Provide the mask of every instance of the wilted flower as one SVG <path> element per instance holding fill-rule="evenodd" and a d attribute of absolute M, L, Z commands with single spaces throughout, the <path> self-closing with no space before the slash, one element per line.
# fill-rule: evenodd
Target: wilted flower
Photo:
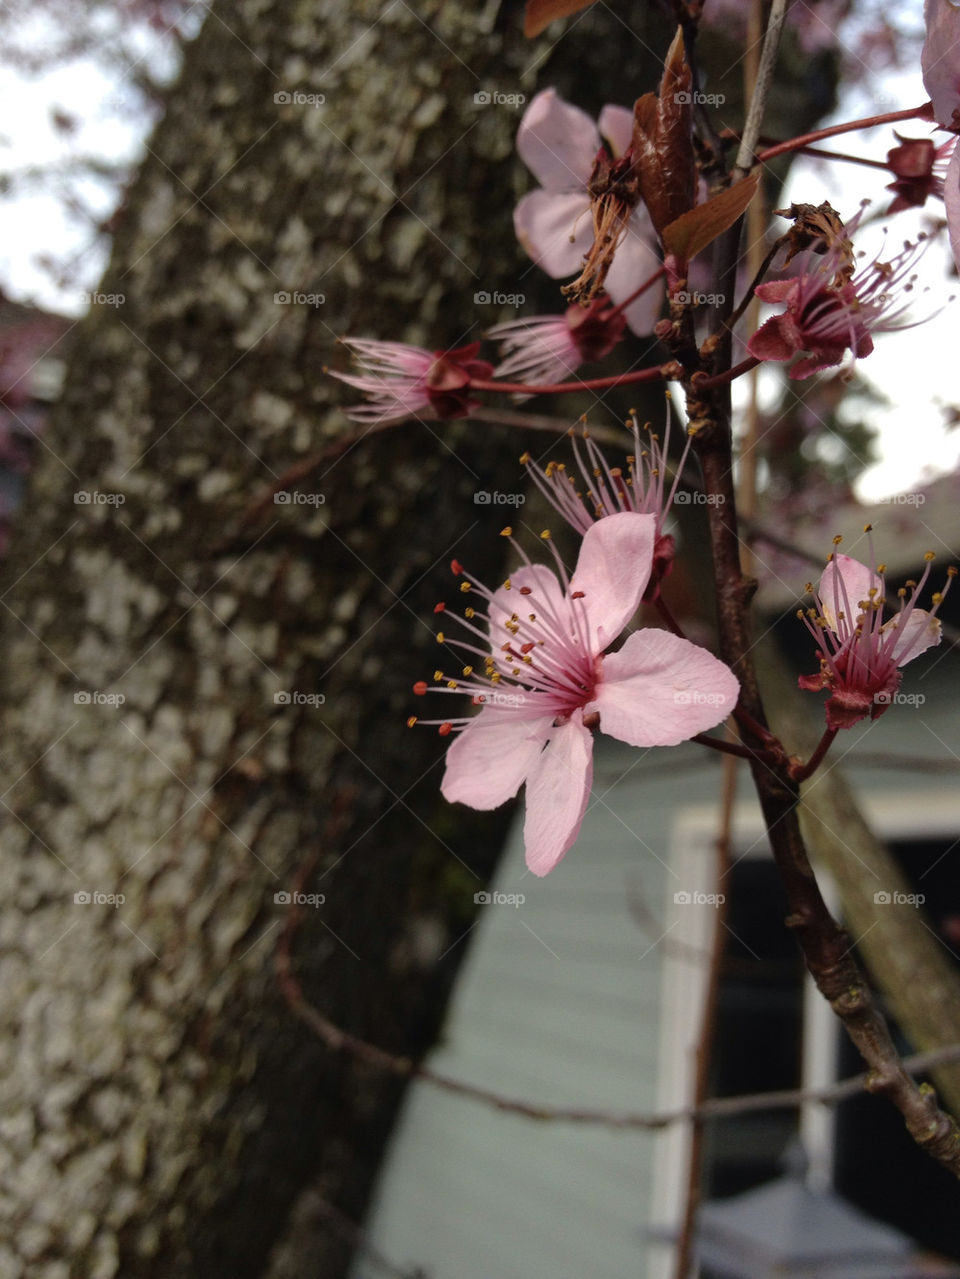
<path fill-rule="evenodd" d="M 494 377 L 506 380 L 519 380 L 533 385 L 568 380 L 582 363 L 599 360 L 609 353 L 620 339 L 626 326 L 625 315 L 610 306 L 609 299 L 601 295 L 586 308 L 576 303 L 570 305 L 563 314 L 514 320 L 491 328 L 487 336 L 502 343 L 502 350 L 506 357 L 495 369 Z"/>
<path fill-rule="evenodd" d="M 886 187 L 897 195 L 887 212 L 893 214 L 911 207 L 922 207 L 930 195 L 943 198 L 945 177 L 957 140 L 952 138 L 938 148 L 931 139 L 904 138 L 895 133 L 900 145 L 887 152 L 887 164 L 895 176 L 895 181 Z"/>
<path fill-rule="evenodd" d="M 800 273 L 787 279 L 759 285 L 754 292 L 761 301 L 771 303 L 786 302 L 786 310 L 768 319 L 746 342 L 750 354 L 760 360 L 787 361 L 803 351 L 810 354 L 790 367 L 790 378 L 803 379 L 820 370 L 841 363 L 847 349 L 858 359 L 870 354 L 874 348 L 871 334 L 910 326 L 898 322 L 907 306 L 900 295 L 911 290 L 916 277 L 909 272 L 928 244 L 922 234 L 916 243 L 906 243 L 901 251 L 885 263 L 877 258 L 854 274 L 850 262 L 849 238 L 859 221 L 859 215 L 843 228 L 848 233 L 824 252 L 822 244 L 813 246 L 797 257 Z"/>
<path fill-rule="evenodd" d="M 616 653 L 607 651 L 633 616 L 651 573 L 655 521 L 651 515 L 620 513 L 595 523 L 585 534 L 574 573 L 569 579 L 557 559 L 562 581 L 548 568 L 528 562 L 493 593 L 470 579 L 461 583 L 463 594 L 487 602 L 486 617 L 471 605 L 460 621 L 473 638 L 465 642 L 438 635 L 439 642 L 467 653 L 467 663 L 455 678 L 436 671 L 433 691 L 468 693 L 481 711 L 474 717 L 438 722 L 441 735 L 461 730 L 449 750 L 441 791 L 447 799 L 483 811 L 499 807 L 526 783 L 525 847 L 528 868 L 539 876 L 553 869 L 576 840 L 586 810 L 592 782 L 593 733 L 597 729 L 637 747 L 677 744 L 721 722 L 734 708 L 740 686 L 729 668 L 705 650 L 664 630 L 634 631 Z M 413 690 L 422 695 L 430 691 L 424 681 Z M 462 577 L 462 567 L 454 561 L 454 573 Z"/>
<path fill-rule="evenodd" d="M 430 417 L 453 418 L 466 416 L 479 402 L 469 399 L 470 379 L 488 379 L 493 371 L 492 364 L 475 358 L 480 348 L 480 342 L 452 350 L 433 352 L 399 342 L 347 338 L 342 340 L 354 354 L 363 372 L 359 375 L 330 371 L 334 377 L 366 393 L 370 402 L 346 409 L 348 416 L 359 422 L 378 424 L 426 412 Z"/>
<path fill-rule="evenodd" d="M 515 209 L 514 224 L 518 240 L 534 261 L 556 280 L 583 271 L 584 261 L 596 251 L 604 254 L 603 270 L 594 273 L 596 288 L 603 286 L 615 303 L 624 303 L 661 267 L 648 216 L 634 195 L 631 202 L 617 195 L 616 183 L 628 180 L 621 162 L 630 144 L 634 118 L 628 109 L 610 105 L 603 108 L 597 125 L 582 110 L 563 101 L 552 88 L 535 95 L 524 114 L 517 135 L 517 151 L 542 187 L 524 196 Z M 626 320 L 633 333 L 650 334 L 663 304 L 660 290 L 651 290 L 625 307 Z M 597 194 L 601 184 L 608 190 L 601 204 L 591 196 L 591 182 Z M 592 207 L 596 206 L 602 227 L 597 235 Z M 601 133 L 610 142 L 611 153 L 602 148 Z"/>
<path fill-rule="evenodd" d="M 874 569 L 844 554 L 831 555 L 816 592 L 817 607 L 797 613 L 817 640 L 820 670 L 816 675 L 799 677 L 799 687 L 809 691 L 828 690 L 831 694 L 825 705 L 827 724 L 830 729 L 849 728 L 867 716 L 875 719 L 889 707 L 901 683 L 900 668 L 930 647 L 940 643 L 940 622 L 935 616 L 956 569 L 950 567 L 945 591 L 933 594 L 933 609 L 928 611 L 917 608 L 915 603 L 929 576 L 933 554 L 927 553 L 925 570 L 919 582 L 910 581 L 899 590 L 900 610 L 884 622 L 885 584 L 883 564 Z"/>

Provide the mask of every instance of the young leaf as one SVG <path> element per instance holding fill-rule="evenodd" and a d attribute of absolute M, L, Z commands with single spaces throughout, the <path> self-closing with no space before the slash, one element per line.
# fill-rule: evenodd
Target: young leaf
<path fill-rule="evenodd" d="M 752 174 L 747 178 L 722 191 L 706 202 L 682 214 L 663 229 L 662 238 L 665 249 L 680 261 L 688 262 L 734 223 L 747 208 L 756 192 L 759 182 L 759 174 Z"/>

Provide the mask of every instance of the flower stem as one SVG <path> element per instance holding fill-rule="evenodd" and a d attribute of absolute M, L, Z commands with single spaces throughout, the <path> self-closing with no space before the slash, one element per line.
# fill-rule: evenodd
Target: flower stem
<path fill-rule="evenodd" d="M 699 392 L 723 385 L 732 381 L 753 369 L 764 361 L 751 356 L 729 370 L 710 376 L 695 374 L 693 380 L 694 389 Z"/>
<path fill-rule="evenodd" d="M 470 388 L 478 391 L 528 394 L 550 394 L 573 393 L 585 390 L 596 390 L 661 380 L 678 376 L 681 369 L 671 364 L 623 374 L 547 385 L 534 385 L 478 379 L 471 379 Z"/>
<path fill-rule="evenodd" d="M 790 766 L 790 777 L 797 782 L 801 782 L 809 778 L 821 763 L 839 730 L 827 728 L 816 748 L 805 765 L 798 762 Z"/>

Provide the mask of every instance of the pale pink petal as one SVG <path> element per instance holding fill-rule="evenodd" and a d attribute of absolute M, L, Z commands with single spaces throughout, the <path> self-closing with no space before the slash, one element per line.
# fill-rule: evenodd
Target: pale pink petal
<path fill-rule="evenodd" d="M 947 0 L 926 0 L 924 12 L 926 27 L 926 37 L 921 56 L 921 63 L 924 85 L 932 101 L 936 118 L 943 125 L 951 125 L 954 110 L 960 103 L 960 10 Z"/>
<path fill-rule="evenodd" d="M 950 241 L 955 261 L 960 271 L 960 144 L 954 150 L 945 173 L 944 184 L 944 198 Z"/>
<path fill-rule="evenodd" d="M 557 279 L 580 272 L 584 258 L 593 244 L 593 225 L 590 213 L 590 201 L 585 191 L 559 195 L 538 189 L 523 197 L 514 210 L 514 226 L 518 241 L 534 262 L 553 278 Z"/>
<path fill-rule="evenodd" d="M 880 628 L 885 633 L 896 629 L 899 633 L 891 651 L 891 655 L 899 667 L 904 665 L 929 648 L 938 645 L 941 640 L 941 621 L 923 609 L 913 609 L 902 624 L 899 615 L 893 617 Z"/>
<path fill-rule="evenodd" d="M 650 629 L 633 632 L 619 651 L 602 658 L 602 679 L 591 702 L 584 709 L 584 714 L 599 711 L 601 731 L 637 747 L 675 745 L 722 722 L 733 710 L 739 694 L 739 683 L 729 668 L 706 650 L 667 631 Z"/>
<path fill-rule="evenodd" d="M 497 807 L 515 795 L 530 771 L 552 730 L 552 717 L 524 720 L 513 707 L 484 707 L 472 722 L 458 734 L 447 752 L 445 773 L 440 790 L 448 802 L 459 802 L 479 810 L 489 810 Z"/>
<path fill-rule="evenodd" d="M 516 138 L 518 153 L 543 188 L 551 192 L 567 192 L 578 189 L 585 191 L 601 141 L 596 125 L 590 117 L 579 108 L 563 101 L 552 88 L 538 93 L 532 100 L 523 115 Z"/>
<path fill-rule="evenodd" d="M 563 726 L 553 731 L 549 743 L 535 762 L 527 778 L 524 835 L 527 867 L 536 875 L 544 876 L 555 867 L 577 838 L 589 800 L 593 769 L 593 738 L 578 714 Z"/>
<path fill-rule="evenodd" d="M 599 117 L 599 132 L 610 145 L 615 158 L 623 156 L 632 142 L 634 114 L 632 110 L 621 106 L 607 104 L 602 110 Z"/>
<path fill-rule="evenodd" d="M 661 268 L 661 262 L 653 243 L 653 233 L 647 215 L 631 217 L 626 236 L 617 249 L 606 279 L 605 288 L 614 303 L 622 303 Z M 639 298 L 627 307 L 624 313 L 630 329 L 637 335 L 651 334 L 662 310 L 664 297 L 664 285 L 658 280 Z"/>
<path fill-rule="evenodd" d="M 836 554 L 822 574 L 818 592 L 821 601 L 823 616 L 830 628 L 836 632 L 838 628 L 838 616 L 843 613 L 847 628 L 852 628 L 858 614 L 862 611 L 858 605 L 870 599 L 870 589 L 879 590 L 879 578 L 867 566 L 844 554 Z"/>
<path fill-rule="evenodd" d="M 588 529 L 583 538 L 576 568 L 570 582 L 570 593 L 583 592 L 583 597 L 575 607 L 584 607 L 587 620 L 590 651 L 598 655 L 615 640 L 636 611 L 651 574 L 656 533 L 655 515 L 620 512 L 600 519 Z"/>
<path fill-rule="evenodd" d="M 513 638 L 512 632 L 506 629 L 506 623 L 516 614 L 527 614 L 535 612 L 541 615 L 566 617 L 568 613 L 563 590 L 555 574 L 543 564 L 537 564 L 521 567 L 510 575 L 510 590 L 503 586 L 496 590 L 488 609 L 491 643 L 495 655 L 500 646 Z M 521 595 L 521 589 L 529 587 L 531 591 L 530 595 Z"/>

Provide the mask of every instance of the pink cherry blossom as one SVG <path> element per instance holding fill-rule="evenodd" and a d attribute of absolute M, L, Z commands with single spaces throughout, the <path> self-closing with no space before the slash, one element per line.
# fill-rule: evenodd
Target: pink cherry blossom
<path fill-rule="evenodd" d="M 425 413 L 428 417 L 451 418 L 467 416 L 478 402 L 468 398 L 471 378 L 488 379 L 493 370 L 492 364 L 475 358 L 481 346 L 478 342 L 453 350 L 433 352 L 398 342 L 347 338 L 342 341 L 351 349 L 363 371 L 360 375 L 329 371 L 335 377 L 369 396 L 369 402 L 349 408 L 346 412 L 353 420 L 370 424 L 379 424 Z"/>
<path fill-rule="evenodd" d="M 524 318 L 504 323 L 489 330 L 487 336 L 502 343 L 502 350 L 506 357 L 496 368 L 494 376 L 506 380 L 519 380 L 534 385 L 568 380 L 582 363 L 599 360 L 609 353 L 620 339 L 626 324 L 625 316 L 610 306 L 609 299 L 602 295 L 585 307 L 573 302 L 562 315 Z"/>
<path fill-rule="evenodd" d="M 693 437 L 688 436 L 671 485 L 668 457 L 671 417 L 668 404 L 664 441 L 646 425 L 642 434 L 635 412 L 631 414 L 634 451 L 626 457 L 626 469 L 611 466 L 586 430 L 582 431 L 583 451 L 574 431 L 569 432 L 582 487 L 563 463 L 549 462 L 542 472 L 527 452 L 520 459 L 545 497 L 573 528 L 583 535 L 598 520 L 623 511 L 652 515 L 655 520 L 654 559 L 650 578 L 643 597 L 647 601 L 656 599 L 661 581 L 671 570 L 675 547 L 674 537 L 664 531 L 667 515 L 675 498 Z"/>
<path fill-rule="evenodd" d="M 518 152 L 541 186 L 523 197 L 515 209 L 514 222 L 517 238 L 533 260 L 555 280 L 579 273 L 594 243 L 594 232 L 588 187 L 602 143 L 601 133 L 610 143 L 614 161 L 624 155 L 630 145 L 633 123 L 632 111 L 611 104 L 602 109 L 598 126 L 580 109 L 563 101 L 552 88 L 535 95 L 524 113 L 517 135 Z M 638 204 L 626 222 L 604 285 L 613 302 L 624 303 L 660 268 L 653 231 L 646 211 Z M 653 288 L 625 308 L 626 321 L 635 334 L 650 334 L 662 308 L 662 292 Z"/>
<path fill-rule="evenodd" d="M 827 250 L 820 241 L 797 258 L 798 275 L 757 286 L 754 293 L 762 302 L 787 304 L 785 310 L 767 320 L 746 342 L 749 353 L 760 360 L 787 361 L 803 351 L 810 354 L 790 367 L 790 378 L 803 380 L 821 369 L 839 364 L 849 349 L 855 358 L 862 358 L 873 352 L 872 334 L 911 326 L 898 322 L 907 306 L 901 295 L 912 290 L 916 276 L 909 272 L 929 243 L 923 235 L 887 261 L 876 259 L 853 274 L 850 239 L 861 217 L 855 216 Z"/>
<path fill-rule="evenodd" d="M 885 582 L 883 566 L 874 569 L 842 553 L 832 556 L 823 574 L 816 597 L 817 606 L 799 614 L 817 641 L 821 670 L 815 675 L 799 677 L 799 687 L 809 691 L 828 690 L 831 694 L 825 705 L 827 725 L 831 729 L 849 728 L 868 715 L 875 719 L 889 707 L 901 683 L 900 668 L 930 647 L 940 643 L 940 623 L 935 615 L 956 570 L 951 568 L 944 591 L 933 596 L 934 609 L 928 611 L 916 608 L 916 600 L 928 578 L 933 557 L 930 553 L 920 582 L 909 582 L 899 592 L 900 610 L 884 622 Z"/>
<path fill-rule="evenodd" d="M 468 694 L 481 709 L 475 717 L 440 722 L 441 734 L 460 729 L 449 750 L 441 790 L 447 799 L 482 811 L 497 808 L 526 784 L 525 842 L 527 865 L 536 876 L 554 869 L 577 838 L 588 804 L 592 779 L 593 732 L 598 729 L 637 747 L 675 745 L 721 722 L 736 704 L 739 686 L 732 672 L 709 652 L 667 631 L 635 630 L 616 653 L 607 651 L 635 613 L 650 577 L 656 524 L 653 516 L 621 512 L 590 526 L 583 539 L 576 567 L 569 579 L 557 558 L 561 577 L 529 560 L 494 593 L 466 578 L 460 587 L 466 596 L 487 602 L 486 617 L 471 605 L 460 620 L 471 638 L 463 642 L 440 634 L 437 640 L 466 654 L 466 664 L 454 678 L 437 671 L 434 692 Z M 414 687 L 418 695 L 430 691 L 423 682 Z"/>
<path fill-rule="evenodd" d="M 921 57 L 924 84 L 931 98 L 935 118 L 942 127 L 955 131 L 960 127 L 960 9 L 949 0 L 925 0 L 924 14 L 926 25 L 926 36 Z M 955 260 L 960 268 L 960 147 L 955 147 L 944 177 L 944 198 L 951 246 Z"/>

